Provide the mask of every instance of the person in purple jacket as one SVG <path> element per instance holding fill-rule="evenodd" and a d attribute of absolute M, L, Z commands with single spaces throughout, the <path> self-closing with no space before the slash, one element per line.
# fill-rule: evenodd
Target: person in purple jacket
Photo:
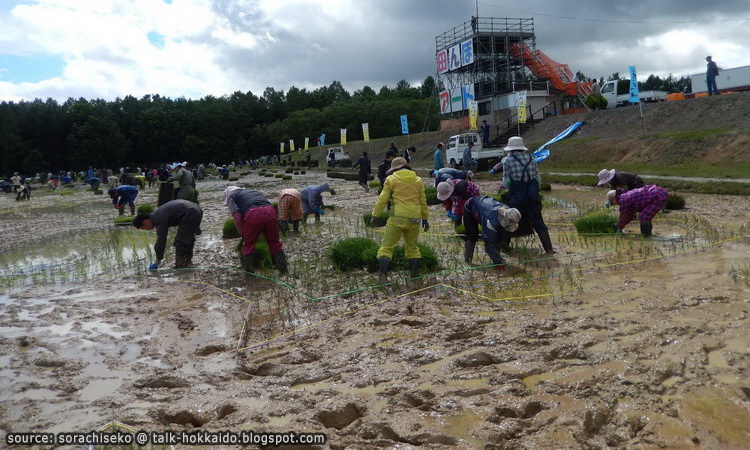
<path fill-rule="evenodd" d="M 627 191 L 615 190 L 610 190 L 607 195 L 608 203 L 615 205 L 619 205 L 619 217 L 616 227 L 616 233 L 623 233 L 623 228 L 633 220 L 638 213 L 641 234 L 645 237 L 651 236 L 652 232 L 652 220 L 655 216 L 666 204 L 668 196 L 667 190 L 661 187 L 654 185 L 646 185 L 643 187 Z"/>

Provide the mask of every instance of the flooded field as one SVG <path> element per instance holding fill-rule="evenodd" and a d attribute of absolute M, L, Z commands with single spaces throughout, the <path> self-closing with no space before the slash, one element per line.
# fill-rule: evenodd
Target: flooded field
<path fill-rule="evenodd" d="M 363 228 L 361 214 L 371 211 L 377 194 L 363 192 L 356 183 L 328 179 L 338 194 L 324 199 L 336 209 L 283 240 L 290 262 L 290 274 L 280 279 L 271 270 L 251 276 L 240 271 L 233 240 L 221 240 L 222 225 L 229 216 L 220 195 L 229 182 L 209 181 L 198 184 L 205 221 L 196 244 L 195 269 L 146 271 L 153 258 L 154 233 L 115 226 L 109 201 L 79 187 L 72 196 L 41 192 L 28 203 L 15 203 L 11 195 L 0 196 L 0 349 L 0 429 L 8 431 L 90 431 L 115 420 L 142 430 L 184 429 L 324 432 L 334 448 L 406 445 L 539 448 L 617 447 L 670 447 L 743 448 L 750 437 L 746 424 L 750 422 L 750 201 L 747 197 L 685 195 L 687 209 L 657 215 L 652 239 L 641 239 L 637 223 L 627 226 L 625 235 L 579 235 L 571 223 L 576 217 L 603 204 L 605 190 L 556 186 L 545 194 L 545 216 L 557 254 L 545 257 L 536 236 L 515 239 L 504 273 L 493 269 L 479 244 L 472 267 L 461 261 L 462 244 L 440 206 L 430 206 L 432 228 L 419 239 L 436 250 L 442 270 L 413 281 L 394 271 L 391 285 L 378 287 L 375 275 L 362 271 L 339 273 L 326 258 L 327 247 L 341 237 L 370 236 L 379 242 L 382 231 Z M 300 188 L 326 181 L 324 174 L 309 173 L 289 181 L 246 175 L 238 183 L 262 191 L 273 201 L 282 187 Z M 135 203 L 155 203 L 156 189 L 146 189 Z M 481 182 L 482 192 L 493 192 L 498 180 Z M 166 267 L 173 265 L 174 251 L 168 246 Z"/>

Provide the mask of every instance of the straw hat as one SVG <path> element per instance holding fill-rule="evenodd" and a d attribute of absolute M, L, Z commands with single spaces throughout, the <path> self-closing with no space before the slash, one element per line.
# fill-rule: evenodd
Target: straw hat
<path fill-rule="evenodd" d="M 401 157 L 395 157 L 391 162 L 391 167 L 387 172 L 387 174 L 391 174 L 396 171 L 400 169 L 405 167 L 406 168 L 411 169 L 405 158 Z"/>
<path fill-rule="evenodd" d="M 608 170 L 606 169 L 602 169 L 598 174 L 599 181 L 597 185 L 603 185 L 609 182 L 614 178 L 615 174 L 615 169 Z"/>
<path fill-rule="evenodd" d="M 610 204 L 613 204 L 616 199 L 617 195 L 617 191 L 615 190 L 609 190 L 607 194 L 607 199 Z"/>
<path fill-rule="evenodd" d="M 227 207 L 227 200 L 231 194 L 243 188 L 236 186 L 228 186 L 224 191 L 224 201 L 223 205 Z"/>

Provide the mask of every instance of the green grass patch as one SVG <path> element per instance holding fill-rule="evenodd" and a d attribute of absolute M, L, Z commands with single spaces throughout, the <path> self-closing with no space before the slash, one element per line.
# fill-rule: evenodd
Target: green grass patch
<path fill-rule="evenodd" d="M 237 177 L 230 177 L 229 176 L 228 181 L 237 181 L 240 179 Z"/>
<path fill-rule="evenodd" d="M 379 244 L 371 239 L 362 237 L 340 239 L 329 248 L 327 256 L 333 265 L 341 271 L 346 271 L 364 268 L 371 272 L 376 272 L 378 269 L 377 252 L 379 248 Z M 439 270 L 439 265 L 436 252 L 430 247 L 424 244 L 417 244 L 421 254 L 421 269 L 424 273 Z M 403 246 L 397 246 L 394 250 L 394 254 L 390 266 L 390 270 L 410 270 L 410 264 L 405 255 Z"/>
<path fill-rule="evenodd" d="M 677 140 L 681 141 L 704 140 L 728 133 L 732 131 L 728 128 L 719 127 L 721 128 L 705 129 L 698 129 L 682 131 L 676 131 L 657 133 L 653 133 L 646 136 L 646 138 L 660 138 Z"/>
<path fill-rule="evenodd" d="M 615 217 L 608 212 L 600 211 L 593 211 L 574 220 L 574 225 L 579 233 L 584 234 L 600 234 L 615 233 L 617 220 Z"/>
<path fill-rule="evenodd" d="M 286 181 L 294 179 L 292 175 L 284 175 L 283 177 L 282 175 L 282 180 L 286 180 Z"/>
<path fill-rule="evenodd" d="M 119 216 L 114 219 L 115 226 L 132 226 L 133 221 L 134 217 L 132 216 Z"/>
<path fill-rule="evenodd" d="M 373 180 L 368 182 L 368 186 L 371 188 L 378 188 L 382 185 L 381 184 L 379 180 Z"/>
<path fill-rule="evenodd" d="M 59 195 L 64 196 L 68 196 L 75 195 L 75 191 L 69 189 L 59 190 Z"/>
<path fill-rule="evenodd" d="M 273 265 L 269 248 L 264 236 L 260 235 L 256 244 L 255 249 L 252 255 L 252 262 L 254 270 L 264 270 L 273 268 Z M 240 240 L 235 248 L 240 259 L 243 269 L 247 269 L 242 261 L 241 254 L 241 250 L 244 244 L 244 240 L 240 238 Z"/>
<path fill-rule="evenodd" d="M 705 182 L 681 180 L 659 178 L 657 177 L 645 177 L 644 181 L 648 184 L 655 184 L 670 190 L 693 193 L 719 195 L 750 195 L 750 183 L 722 181 L 709 181 Z M 552 183 L 589 186 L 596 186 L 598 181 L 596 175 L 558 175 L 544 174 L 544 179 Z M 749 172 L 750 174 L 750 167 L 748 167 Z"/>

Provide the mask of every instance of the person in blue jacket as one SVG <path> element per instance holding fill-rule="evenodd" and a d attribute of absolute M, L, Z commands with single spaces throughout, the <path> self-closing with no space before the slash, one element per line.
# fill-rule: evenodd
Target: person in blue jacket
<path fill-rule="evenodd" d="M 458 169 L 448 168 L 443 168 L 436 171 L 434 170 L 430 173 L 430 177 L 435 177 L 435 187 L 437 187 L 439 183 L 447 181 L 451 179 L 458 180 L 471 180 L 473 173 L 464 171 Z"/>
<path fill-rule="evenodd" d="M 137 187 L 129 185 L 123 185 L 109 190 L 108 189 L 108 194 L 112 200 L 115 209 L 118 209 L 120 215 L 124 215 L 124 207 L 126 203 L 129 204 L 131 215 L 135 215 L 135 207 L 134 202 L 139 192 Z"/>
<path fill-rule="evenodd" d="M 323 200 L 322 193 L 329 191 L 329 183 L 321 183 L 323 184 L 309 186 L 301 190 L 300 192 L 302 200 L 303 213 L 302 222 L 306 224 L 307 216 L 314 212 L 316 222 L 320 222 L 320 216 L 326 214 L 323 210 L 324 205 Z"/>
<path fill-rule="evenodd" d="M 505 262 L 498 249 L 498 245 L 506 241 L 505 232 L 513 232 L 517 230 L 521 217 L 520 212 L 491 197 L 486 196 L 470 197 L 464 205 L 463 219 L 465 228 L 465 236 L 464 259 L 467 264 L 471 264 L 476 243 L 479 237 L 478 229 L 481 224 L 481 237 L 484 242 L 486 251 L 492 262 L 499 269 L 503 269 Z"/>

